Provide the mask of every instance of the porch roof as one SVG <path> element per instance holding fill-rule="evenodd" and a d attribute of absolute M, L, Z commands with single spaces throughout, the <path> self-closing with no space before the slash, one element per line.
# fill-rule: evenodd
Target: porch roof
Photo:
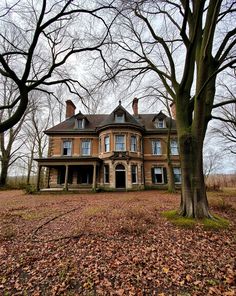
<path fill-rule="evenodd" d="M 35 158 L 34 160 L 38 162 L 39 165 L 46 166 L 50 166 L 69 165 L 90 165 L 99 164 L 103 161 L 100 158 L 96 157 L 73 157 L 63 156 L 61 157 L 55 157 Z"/>

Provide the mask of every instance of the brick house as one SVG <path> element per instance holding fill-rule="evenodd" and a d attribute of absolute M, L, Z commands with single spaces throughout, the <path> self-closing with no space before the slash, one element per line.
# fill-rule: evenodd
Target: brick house
<path fill-rule="evenodd" d="M 87 188 L 94 189 L 100 188 L 110 190 L 127 189 L 125 190 L 140 189 L 147 187 L 166 188 L 168 178 L 167 171 L 167 139 L 168 129 L 171 124 L 171 137 L 170 148 L 174 177 L 177 184 L 181 183 L 181 175 L 176 134 L 176 124 L 175 120 L 161 112 L 157 114 L 138 114 L 138 99 L 135 98 L 132 105 L 133 109 L 133 116 L 122 106 L 120 101 L 118 106 L 109 114 L 105 114 L 85 115 L 80 112 L 75 114 L 75 105 L 69 99 L 66 103 L 66 120 L 55 126 L 45 131 L 49 138 L 49 148 L 48 157 L 37 159 L 39 170 L 37 182 L 37 188 L 40 189 L 40 172 L 42 167 L 47 167 L 44 183 L 46 188 L 60 188 L 66 190 L 71 189 L 83 189 Z"/>

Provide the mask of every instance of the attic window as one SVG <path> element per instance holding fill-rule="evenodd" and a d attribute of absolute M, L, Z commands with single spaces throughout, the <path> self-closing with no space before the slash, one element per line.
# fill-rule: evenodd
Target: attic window
<path fill-rule="evenodd" d="M 85 119 L 84 118 L 82 119 L 78 119 L 78 128 L 80 129 L 84 129 L 85 127 Z"/>
<path fill-rule="evenodd" d="M 165 120 L 163 119 L 156 119 L 155 123 L 155 127 L 158 128 L 165 128 L 166 127 L 165 124 Z"/>
<path fill-rule="evenodd" d="M 124 123 L 125 119 L 124 113 L 116 113 L 115 116 L 115 122 L 118 123 Z"/>

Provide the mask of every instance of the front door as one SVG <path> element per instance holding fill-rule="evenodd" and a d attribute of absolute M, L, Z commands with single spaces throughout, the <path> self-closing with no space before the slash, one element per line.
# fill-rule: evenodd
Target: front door
<path fill-rule="evenodd" d="M 125 189 L 126 187 L 126 176 L 125 167 L 123 165 L 119 164 L 118 166 L 117 164 L 116 171 L 116 188 L 119 189 Z"/>

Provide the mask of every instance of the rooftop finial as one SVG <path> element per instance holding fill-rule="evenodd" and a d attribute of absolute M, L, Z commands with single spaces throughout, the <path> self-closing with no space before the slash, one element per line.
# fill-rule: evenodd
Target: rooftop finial
<path fill-rule="evenodd" d="M 119 100 L 119 105 L 121 105 L 121 100 Z"/>

